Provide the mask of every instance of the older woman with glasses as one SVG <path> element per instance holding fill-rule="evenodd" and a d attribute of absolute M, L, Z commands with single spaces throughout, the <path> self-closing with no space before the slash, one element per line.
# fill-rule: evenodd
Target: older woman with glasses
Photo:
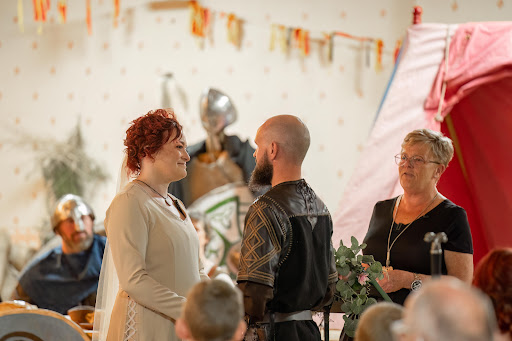
<path fill-rule="evenodd" d="M 437 183 L 453 157 L 454 151 L 451 140 L 441 133 L 426 129 L 419 129 L 411 132 L 406 136 L 402 144 L 401 153 L 395 156 L 398 167 L 399 181 L 405 193 L 397 197 L 379 202 L 375 205 L 369 228 L 364 241 L 368 245 L 363 253 L 372 255 L 385 266 L 385 277 L 378 282 L 395 303 L 403 304 L 408 294 L 413 290 L 418 290 L 423 283 L 430 280 L 430 245 L 422 241 L 427 232 L 445 232 L 449 241 L 443 245 L 442 274 L 456 277 L 465 282 L 471 283 L 473 272 L 473 250 L 471 233 L 465 210 L 448 199 L 437 191 Z"/>

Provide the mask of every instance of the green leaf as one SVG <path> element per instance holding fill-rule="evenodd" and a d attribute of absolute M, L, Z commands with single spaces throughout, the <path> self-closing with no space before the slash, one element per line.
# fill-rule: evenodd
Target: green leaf
<path fill-rule="evenodd" d="M 362 304 L 353 303 L 351 307 L 352 310 L 354 314 L 358 315 L 362 313 L 363 309 L 363 308 Z"/>
<path fill-rule="evenodd" d="M 361 249 L 364 249 L 368 246 L 366 245 L 368 244 L 364 243 L 360 245 Z"/>
<path fill-rule="evenodd" d="M 356 258 L 358 263 L 361 263 L 363 259 L 363 255 L 357 255 L 357 257 Z"/>
<path fill-rule="evenodd" d="M 373 263 L 370 267 L 370 270 L 377 273 L 382 271 L 382 265 L 378 262 Z"/>
<path fill-rule="evenodd" d="M 351 241 L 352 247 L 359 247 L 359 244 L 357 240 L 353 235 L 351 238 Z"/>
<path fill-rule="evenodd" d="M 364 287 L 360 290 L 360 295 L 366 295 L 367 289 L 368 288 Z"/>
<path fill-rule="evenodd" d="M 365 263 L 370 265 L 375 261 L 373 256 L 371 255 L 363 255 L 362 259 L 362 263 Z"/>
<path fill-rule="evenodd" d="M 344 287 L 348 285 L 344 282 L 345 281 L 339 280 L 336 285 L 336 289 L 341 295 L 344 290 Z"/>
<path fill-rule="evenodd" d="M 351 302 L 345 302 L 341 305 L 341 309 L 343 312 L 348 314 L 352 312 L 351 309 Z"/>
<path fill-rule="evenodd" d="M 377 300 L 375 298 L 371 297 L 370 296 L 367 300 L 366 305 L 368 306 L 374 304 L 378 303 L 377 302 Z"/>
<path fill-rule="evenodd" d="M 350 271 L 350 267 L 345 265 L 340 268 L 339 275 L 344 276 L 342 277 L 349 275 Z"/>
<path fill-rule="evenodd" d="M 353 259 L 355 257 L 355 253 L 353 252 L 352 251 L 352 250 L 347 248 L 347 249 L 344 250 L 342 254 L 339 255 L 342 256 L 343 256 L 347 258 L 348 259 Z"/>

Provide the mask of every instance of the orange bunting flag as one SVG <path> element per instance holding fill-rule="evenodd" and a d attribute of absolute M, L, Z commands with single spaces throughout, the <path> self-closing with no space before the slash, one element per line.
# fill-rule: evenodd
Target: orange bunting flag
<path fill-rule="evenodd" d="M 86 0 L 86 20 L 88 32 L 89 35 L 92 35 L 92 24 L 91 9 L 90 0 Z"/>
<path fill-rule="evenodd" d="M 381 39 L 377 39 L 376 42 L 376 63 L 375 67 L 377 72 L 380 72 L 382 69 L 382 60 L 383 46 L 383 42 Z"/>
<path fill-rule="evenodd" d="M 235 46 L 235 47 L 240 48 L 241 38 L 241 20 L 232 13 L 228 15 L 227 25 L 227 29 L 228 41 L 229 42 Z"/>
<path fill-rule="evenodd" d="M 66 23 L 67 13 L 67 0 L 58 0 L 58 4 L 57 5 L 60 16 L 60 22 L 62 23 Z"/>
<path fill-rule="evenodd" d="M 114 2 L 113 22 L 114 27 L 118 27 L 118 22 L 120 11 L 120 0 L 113 0 Z"/>
<path fill-rule="evenodd" d="M 309 54 L 309 31 L 308 31 L 298 28 L 299 29 L 294 29 L 293 34 L 295 42 L 295 47 L 297 48 L 301 51 L 301 55 L 304 56 L 308 56 Z"/>
<path fill-rule="evenodd" d="M 205 37 L 205 10 L 195 1 L 191 1 L 189 6 L 190 10 L 190 26 L 191 34 L 200 37 Z"/>
<path fill-rule="evenodd" d="M 396 63 L 399 55 L 402 43 L 402 41 L 401 40 L 397 40 L 395 47 L 394 56 L 394 63 Z"/>
<path fill-rule="evenodd" d="M 37 21 L 42 22 L 46 22 L 47 15 L 46 14 L 49 9 L 50 5 L 50 0 L 33 0 L 34 10 L 34 19 L 37 23 Z"/>
<path fill-rule="evenodd" d="M 204 24 L 203 22 L 204 30 L 204 36 L 208 36 L 210 33 L 211 21 L 211 11 L 207 8 L 203 8 L 203 18 Z"/>

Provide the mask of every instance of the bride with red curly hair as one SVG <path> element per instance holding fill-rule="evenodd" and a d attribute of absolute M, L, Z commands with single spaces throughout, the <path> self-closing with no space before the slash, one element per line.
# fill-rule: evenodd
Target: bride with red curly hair
<path fill-rule="evenodd" d="M 105 226 L 114 265 L 119 281 L 119 289 L 116 296 L 108 328 L 107 341 L 128 340 L 178 340 L 175 334 L 174 323 L 181 313 L 181 309 L 188 291 L 197 282 L 208 278 L 204 271 L 199 255 L 199 242 L 197 233 L 181 201 L 166 192 L 170 183 L 182 179 L 187 175 L 186 164 L 190 159 L 186 149 L 187 144 L 181 127 L 171 109 L 158 109 L 134 120 L 127 131 L 124 143 L 126 147 L 126 169 L 131 180 L 114 198 L 106 214 Z"/>

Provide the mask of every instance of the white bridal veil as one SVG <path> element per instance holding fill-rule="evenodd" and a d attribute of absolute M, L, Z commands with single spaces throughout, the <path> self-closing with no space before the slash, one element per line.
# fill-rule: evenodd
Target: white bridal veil
<path fill-rule="evenodd" d="M 92 341 L 105 341 L 107 336 L 111 314 L 119 287 L 119 283 L 108 241 L 108 239 L 105 248 L 99 280 L 98 287 L 95 311 Z M 119 193 L 129 181 L 127 165 L 127 157 L 125 153 L 119 173 L 116 193 Z"/>

